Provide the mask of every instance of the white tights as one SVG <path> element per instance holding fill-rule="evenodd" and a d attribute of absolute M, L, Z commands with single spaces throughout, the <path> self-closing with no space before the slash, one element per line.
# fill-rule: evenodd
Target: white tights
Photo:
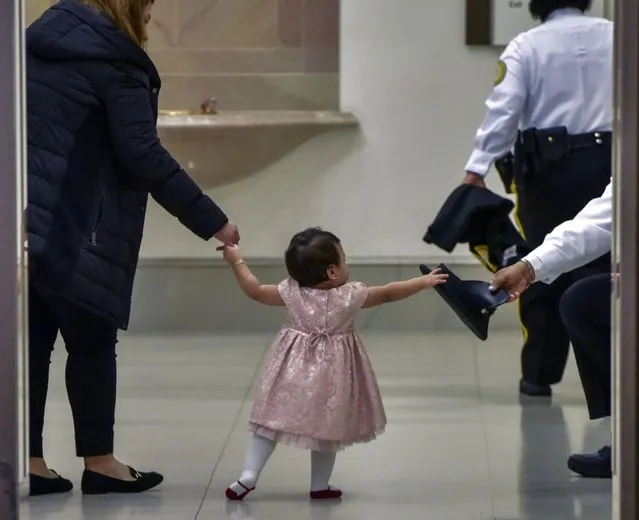
<path fill-rule="evenodd" d="M 251 489 L 255 487 L 261 473 L 266 464 L 276 447 L 276 442 L 266 438 L 255 435 L 252 440 L 247 451 L 245 459 L 244 467 L 239 480 L 234 482 L 230 487 L 235 493 L 240 494 L 244 493 L 246 488 Z M 329 481 L 332 474 L 336 458 L 336 453 L 332 452 L 321 452 L 311 451 L 311 491 L 321 491 L 329 489 Z"/>

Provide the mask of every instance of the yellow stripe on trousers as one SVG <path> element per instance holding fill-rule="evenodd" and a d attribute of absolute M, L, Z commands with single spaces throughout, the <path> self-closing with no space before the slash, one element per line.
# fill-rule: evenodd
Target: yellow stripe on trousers
<path fill-rule="evenodd" d="M 513 179 L 511 186 L 511 191 L 515 196 L 514 220 L 517 228 L 522 237 L 526 240 L 526 235 L 523 226 L 519 217 L 519 197 L 517 188 L 516 184 Z M 517 300 L 518 313 L 518 317 L 524 340 L 524 344 L 528 341 L 529 333 L 528 329 L 525 325 L 522 319 L 521 303 L 521 299 Z"/>

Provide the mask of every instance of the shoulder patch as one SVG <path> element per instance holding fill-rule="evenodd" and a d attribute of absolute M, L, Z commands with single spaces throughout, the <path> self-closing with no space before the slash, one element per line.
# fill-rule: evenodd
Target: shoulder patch
<path fill-rule="evenodd" d="M 499 60 L 497 66 L 497 74 L 495 79 L 494 86 L 496 86 L 500 84 L 505 79 L 507 72 L 507 67 L 505 63 L 501 60 Z"/>

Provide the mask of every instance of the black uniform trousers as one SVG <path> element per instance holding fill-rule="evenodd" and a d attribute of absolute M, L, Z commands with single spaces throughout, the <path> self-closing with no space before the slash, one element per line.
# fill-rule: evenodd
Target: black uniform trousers
<path fill-rule="evenodd" d="M 610 139 L 604 145 L 596 145 L 594 136 L 591 146 L 574 147 L 561 162 L 547 162 L 541 171 L 527 173 L 517 186 L 517 218 L 525 238 L 532 248 L 540 246 L 547 234 L 560 224 L 573 218 L 591 200 L 600 196 L 610 181 L 612 165 Z M 584 267 L 562 276 L 551 285 L 536 283 L 522 294 L 519 304 L 520 318 L 524 332 L 524 344 L 521 355 L 522 375 L 526 381 L 539 385 L 552 385 L 562 380 L 569 351 L 569 337 L 560 315 L 560 300 L 565 291 L 575 282 L 585 277 L 599 273 L 610 273 L 610 256 L 606 255 Z"/>
<path fill-rule="evenodd" d="M 611 335 L 611 275 L 601 274 L 582 279 L 570 287 L 562 297 L 560 308 L 562 317 L 572 344 L 577 366 L 587 402 L 590 418 L 597 419 L 611 415 L 611 387 L 612 381 L 611 350 L 612 346 Z"/>
<path fill-rule="evenodd" d="M 117 327 L 106 320 L 97 316 L 58 297 L 43 294 L 31 285 L 29 291 L 29 380 L 30 456 L 39 458 L 43 457 L 43 430 L 51 357 L 58 333 L 62 336 L 68 353 L 66 367 L 66 387 L 75 426 L 76 453 L 80 458 L 113 454 L 116 393 L 116 357 Z"/>

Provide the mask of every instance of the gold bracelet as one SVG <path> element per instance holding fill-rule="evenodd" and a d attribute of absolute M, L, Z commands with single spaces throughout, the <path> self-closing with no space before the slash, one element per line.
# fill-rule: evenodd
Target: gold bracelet
<path fill-rule="evenodd" d="M 245 264 L 245 260 L 243 259 L 241 259 L 237 261 L 232 265 L 238 265 Z"/>

